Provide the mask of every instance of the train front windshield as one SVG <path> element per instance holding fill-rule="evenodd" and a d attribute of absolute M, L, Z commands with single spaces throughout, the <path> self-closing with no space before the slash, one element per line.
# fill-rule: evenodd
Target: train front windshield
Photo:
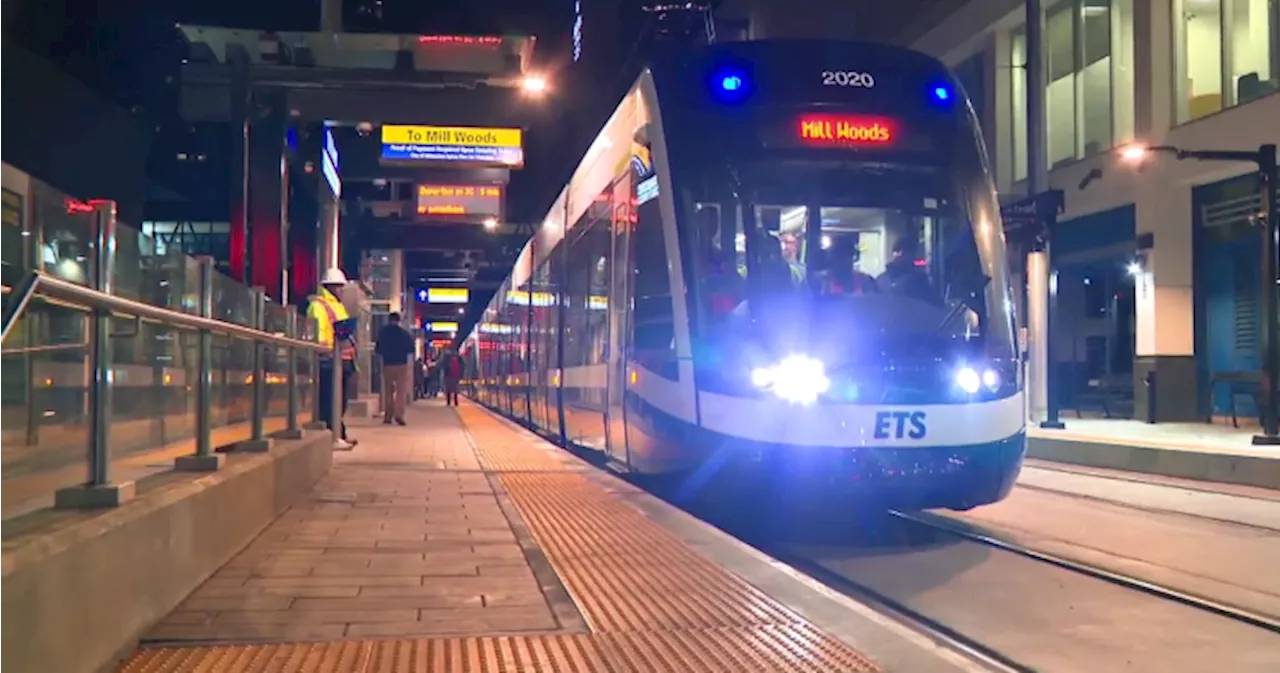
<path fill-rule="evenodd" d="M 1007 265 L 995 199 L 972 131 L 957 123 L 954 132 L 934 132 L 933 152 L 847 152 L 761 149 L 703 160 L 683 200 L 697 243 L 696 285 L 702 306 L 701 337 L 715 355 L 707 364 L 729 376 L 799 354 L 819 360 L 831 376 L 842 370 L 865 385 L 848 400 L 887 403 L 943 403 L 970 398 L 976 391 L 954 387 L 954 373 L 972 366 L 989 384 L 976 394 L 1002 397 L 1016 381 L 1013 316 Z M 723 384 L 741 390 L 731 379 Z"/>

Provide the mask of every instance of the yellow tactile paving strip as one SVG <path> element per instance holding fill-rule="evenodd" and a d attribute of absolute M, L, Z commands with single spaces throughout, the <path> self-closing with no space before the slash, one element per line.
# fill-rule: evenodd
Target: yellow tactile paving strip
<path fill-rule="evenodd" d="M 817 629 L 791 610 L 691 550 L 683 542 L 589 480 L 567 456 L 532 445 L 529 437 L 475 406 L 466 403 L 458 410 L 472 437 L 482 466 L 495 473 L 586 619 L 592 633 L 412 639 L 141 649 L 122 669 L 122 673 L 251 672 L 383 673 L 721 673 L 790 672 L 823 673 L 877 671 L 877 667 L 856 651 Z"/>

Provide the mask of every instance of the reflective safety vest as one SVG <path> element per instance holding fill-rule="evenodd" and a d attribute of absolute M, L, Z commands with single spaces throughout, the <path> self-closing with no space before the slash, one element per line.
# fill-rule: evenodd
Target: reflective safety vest
<path fill-rule="evenodd" d="M 322 287 L 310 304 L 308 310 L 308 317 L 315 320 L 318 326 L 318 340 L 321 344 L 332 347 L 335 334 L 335 324 L 350 317 L 344 305 L 326 288 Z M 356 353 L 354 344 L 348 339 L 343 342 L 341 349 L 341 359 L 354 361 Z"/>

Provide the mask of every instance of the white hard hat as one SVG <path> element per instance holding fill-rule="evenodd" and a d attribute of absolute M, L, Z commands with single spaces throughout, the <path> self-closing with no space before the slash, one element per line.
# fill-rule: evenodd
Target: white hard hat
<path fill-rule="evenodd" d="M 321 280 L 321 285 L 330 285 L 334 284 L 341 285 L 345 285 L 348 281 L 344 273 L 341 269 L 335 267 L 326 270 Z"/>

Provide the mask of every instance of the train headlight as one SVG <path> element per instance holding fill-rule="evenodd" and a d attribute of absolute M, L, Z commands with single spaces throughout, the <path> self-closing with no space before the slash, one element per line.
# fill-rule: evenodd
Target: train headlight
<path fill-rule="evenodd" d="M 959 369 L 955 375 L 955 384 L 964 392 L 971 395 L 976 394 L 984 387 L 988 390 L 994 392 L 999 388 L 1001 382 L 999 373 L 995 369 L 987 368 L 980 370 L 966 366 Z"/>
<path fill-rule="evenodd" d="M 825 367 L 821 361 L 802 355 L 790 355 L 775 365 L 753 370 L 751 376 L 753 385 L 763 389 L 767 389 L 783 399 L 796 404 L 809 404 L 816 401 L 817 397 L 829 389 L 831 383 L 825 374 Z"/>

